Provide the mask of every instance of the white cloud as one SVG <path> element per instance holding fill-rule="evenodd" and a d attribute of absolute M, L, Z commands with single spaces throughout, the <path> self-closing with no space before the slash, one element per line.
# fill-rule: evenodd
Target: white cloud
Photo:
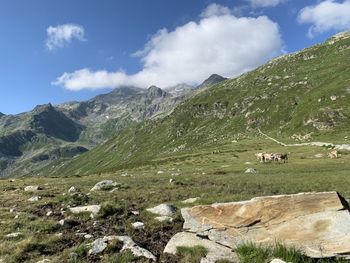
<path fill-rule="evenodd" d="M 228 77 L 232 77 L 255 68 L 275 56 L 280 54 L 283 46 L 278 25 L 265 16 L 255 18 L 249 17 L 236 17 L 227 11 L 226 7 L 215 5 L 211 5 L 202 14 L 202 18 L 197 22 L 190 22 L 171 31 L 164 29 L 159 30 L 150 40 L 143 49 L 135 53 L 139 58 L 143 66 L 141 70 L 134 74 L 127 74 L 123 71 L 109 72 L 105 70 L 93 71 L 87 68 L 78 70 L 70 73 L 64 73 L 51 84 L 63 86 L 70 90 L 93 89 L 126 85 L 133 85 L 141 87 L 147 87 L 151 85 L 156 85 L 164 88 L 180 83 L 197 84 L 207 78 L 210 74 L 215 73 Z"/>
<path fill-rule="evenodd" d="M 64 25 L 59 25 L 55 27 L 51 26 L 47 28 L 47 34 L 46 45 L 49 50 L 53 50 L 57 48 L 61 48 L 68 44 L 69 43 L 74 39 L 80 40 L 81 41 L 85 41 L 85 31 L 83 27 L 79 25 L 73 24 L 62 24 Z"/>
<path fill-rule="evenodd" d="M 313 24 L 309 27 L 308 34 L 309 37 L 313 37 L 318 34 L 331 30 L 335 30 L 339 31 L 342 30 L 346 30 L 350 28 L 350 0 L 346 0 L 342 2 L 338 2 L 333 0 L 327 0 L 320 2 L 316 5 L 304 7 L 299 13 L 298 18 L 298 23 L 306 23 Z"/>
<path fill-rule="evenodd" d="M 200 16 L 203 18 L 207 18 L 213 16 L 229 15 L 231 14 L 231 10 L 227 7 L 214 3 L 208 6 L 208 7 L 204 9 Z"/>
<path fill-rule="evenodd" d="M 283 2 L 285 1 L 283 0 L 248 0 L 246 1 L 250 2 L 251 6 L 256 7 L 274 7 Z"/>

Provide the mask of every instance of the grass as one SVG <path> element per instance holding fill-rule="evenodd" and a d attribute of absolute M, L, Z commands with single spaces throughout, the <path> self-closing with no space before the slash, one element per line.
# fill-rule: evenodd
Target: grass
<path fill-rule="evenodd" d="M 273 259 L 277 258 L 286 261 L 284 262 L 299 263 L 344 263 L 348 262 L 347 260 L 337 259 L 312 259 L 305 256 L 298 251 L 292 248 L 288 248 L 278 243 L 275 247 L 269 248 L 260 247 L 253 244 L 245 244 L 238 248 L 237 252 L 240 262 L 241 263 L 269 263 Z"/>

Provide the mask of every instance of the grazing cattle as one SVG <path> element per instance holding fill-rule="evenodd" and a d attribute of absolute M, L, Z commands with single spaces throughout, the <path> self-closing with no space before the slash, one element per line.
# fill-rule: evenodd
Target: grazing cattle
<path fill-rule="evenodd" d="M 338 151 L 336 150 L 332 150 L 328 155 L 331 159 L 335 159 L 338 158 Z"/>
<path fill-rule="evenodd" d="M 256 153 L 255 155 L 258 161 L 260 162 L 264 162 L 264 156 L 263 158 L 264 153 Z"/>
<path fill-rule="evenodd" d="M 274 159 L 273 154 L 271 153 L 263 153 L 263 158 L 264 162 L 267 161 L 273 161 Z"/>
<path fill-rule="evenodd" d="M 273 156 L 274 160 L 278 162 L 282 161 L 282 159 L 284 163 L 288 162 L 288 154 L 286 153 L 274 153 Z"/>

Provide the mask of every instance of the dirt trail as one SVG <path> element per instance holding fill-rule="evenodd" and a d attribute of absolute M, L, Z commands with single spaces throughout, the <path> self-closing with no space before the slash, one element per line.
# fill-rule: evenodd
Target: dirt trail
<path fill-rule="evenodd" d="M 259 128 L 258 131 L 260 134 L 273 141 L 280 145 L 287 147 L 300 146 L 319 146 L 321 147 L 327 145 L 325 146 L 330 146 L 338 150 L 345 150 L 350 151 L 350 144 L 335 144 L 327 142 L 316 142 L 300 143 L 290 144 L 286 144 L 275 139 L 262 132 Z"/>

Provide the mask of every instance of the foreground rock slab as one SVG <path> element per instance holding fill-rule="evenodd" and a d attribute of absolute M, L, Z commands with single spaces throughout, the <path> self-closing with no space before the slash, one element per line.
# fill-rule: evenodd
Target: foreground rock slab
<path fill-rule="evenodd" d="M 202 236 L 206 236 L 212 241 L 230 248 L 235 249 L 242 244 L 252 242 L 261 245 L 273 246 L 277 242 L 296 248 L 308 256 L 316 258 L 331 257 L 343 257 L 348 258 L 350 254 L 350 223 L 349 204 L 336 192 L 323 192 L 319 193 L 302 193 L 298 194 L 260 197 L 247 201 L 198 206 L 182 209 L 182 215 L 184 219 L 184 229 Z"/>
<path fill-rule="evenodd" d="M 174 254 L 175 256 L 178 247 L 192 247 L 199 246 L 204 247 L 207 251 L 207 256 L 201 259 L 200 263 L 214 263 L 219 260 L 226 260 L 232 262 L 238 262 L 238 258 L 236 254 L 229 248 L 225 247 L 207 239 L 201 238 L 192 233 L 185 232 L 181 232 L 173 236 L 164 249 L 164 253 Z"/>

